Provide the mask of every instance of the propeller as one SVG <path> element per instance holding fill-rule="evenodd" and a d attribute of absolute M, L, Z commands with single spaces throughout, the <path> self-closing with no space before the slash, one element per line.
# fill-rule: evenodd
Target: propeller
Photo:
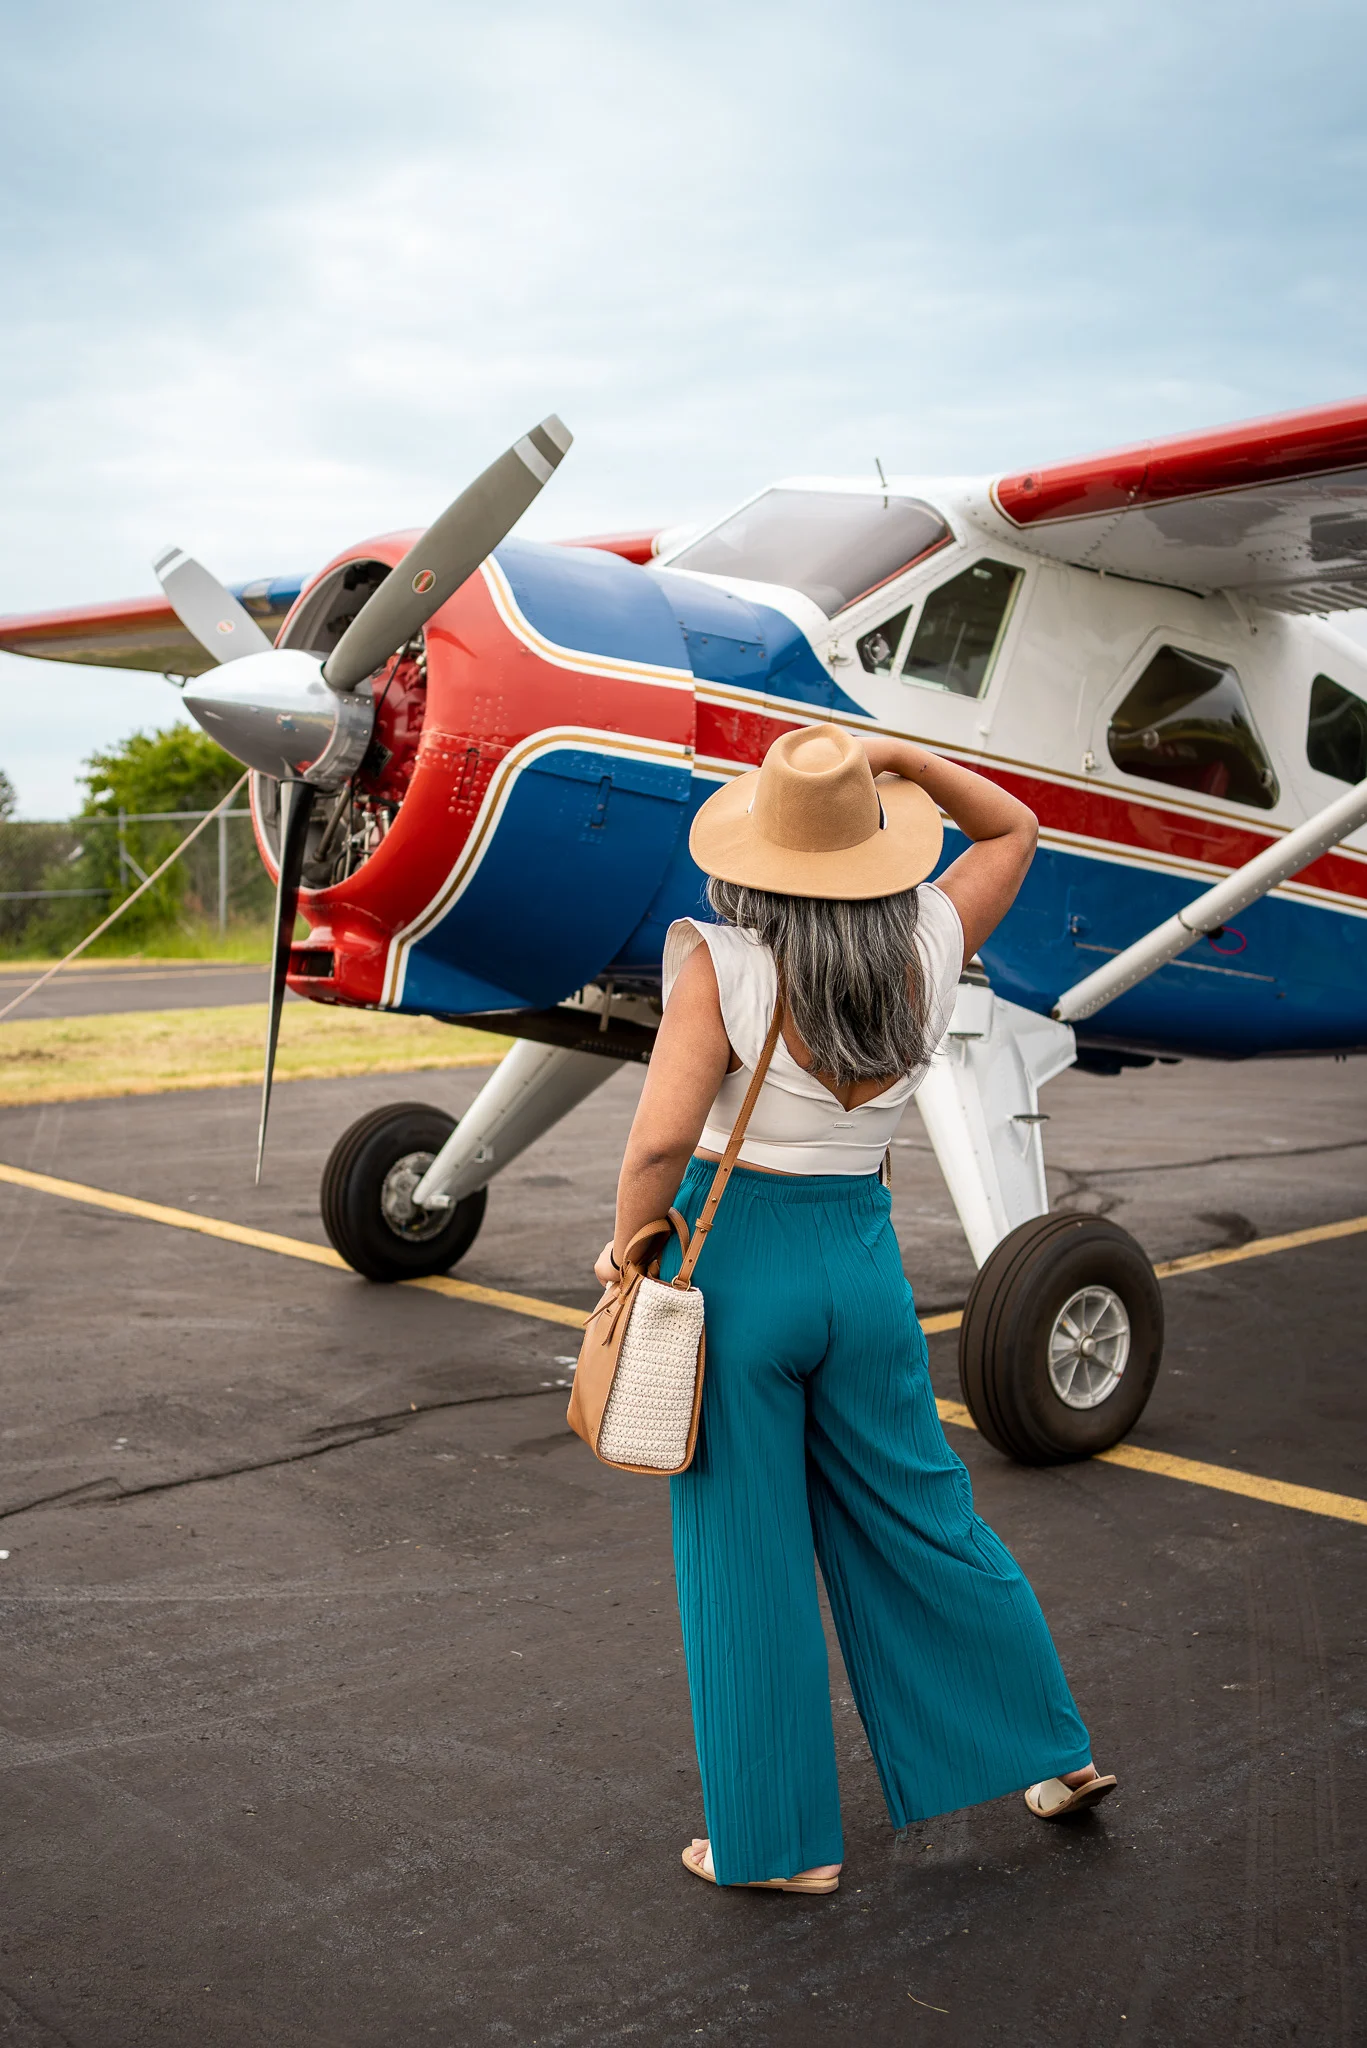
<path fill-rule="evenodd" d="M 187 684 L 183 699 L 194 717 L 229 753 L 280 783 L 280 837 L 267 1042 L 256 1171 L 260 1180 L 280 1020 L 308 832 L 316 791 L 343 791 L 362 763 L 371 739 L 376 709 L 367 682 L 386 661 L 406 646 L 507 535 L 558 467 L 574 439 L 557 415 L 550 415 L 496 459 L 433 523 L 367 600 L 325 660 L 301 649 L 274 647 L 234 596 L 199 562 L 173 546 L 162 551 L 154 565 L 164 593 L 187 630 L 214 656 L 219 668 Z"/>
<path fill-rule="evenodd" d="M 267 1032 L 255 1176 L 256 1185 L 260 1183 L 271 1098 L 275 1060 L 308 832 L 315 799 L 314 789 L 302 780 L 285 779 L 280 782 L 279 866 L 274 912 Z"/>
<path fill-rule="evenodd" d="M 407 642 L 486 559 L 535 499 L 572 444 L 572 436 L 556 415 L 551 415 L 499 457 L 440 515 L 367 601 L 324 663 L 322 673 L 331 689 L 350 691 Z"/>
<path fill-rule="evenodd" d="M 204 566 L 175 546 L 167 546 L 155 559 L 154 568 L 162 587 L 182 623 L 219 665 L 272 650 L 272 642 L 241 604 Z"/>

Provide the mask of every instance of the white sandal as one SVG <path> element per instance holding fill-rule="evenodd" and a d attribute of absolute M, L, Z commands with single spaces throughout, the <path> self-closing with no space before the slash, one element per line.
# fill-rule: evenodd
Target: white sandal
<path fill-rule="evenodd" d="M 748 1882 L 735 1888 L 772 1889 L 788 1893 L 812 1895 L 826 1895 L 838 1890 L 839 1875 L 827 1878 L 798 1877 Z M 692 1844 L 682 1852 L 683 1865 L 692 1874 L 714 1884 L 717 1883 L 710 1839 L 701 1860 L 696 1862 L 691 1854 Z"/>
<path fill-rule="evenodd" d="M 1056 1820 L 1102 1799 L 1115 1789 L 1118 1781 L 1114 1775 L 1098 1775 L 1079 1786 L 1073 1788 L 1057 1777 L 1042 1781 L 1028 1788 L 1024 1794 L 1025 1803 L 1032 1814 L 1043 1820 Z"/>

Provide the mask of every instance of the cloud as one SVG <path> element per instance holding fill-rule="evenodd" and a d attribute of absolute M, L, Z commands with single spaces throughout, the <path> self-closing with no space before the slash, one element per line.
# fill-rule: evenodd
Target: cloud
<path fill-rule="evenodd" d="M 969 13 L 928 4 L 700 4 L 667 13 L 601 0 L 488 8 L 426 0 L 389 12 L 348 0 L 214 6 L 58 1 L 6 26 L 13 89 L 3 150 L 6 406 L 0 609 L 21 610 L 148 589 L 150 552 L 175 536 L 230 578 L 312 566 L 351 538 L 428 518 L 502 445 L 553 405 L 579 438 L 527 530 L 549 534 L 704 516 L 777 474 L 889 467 L 935 473 L 994 469 L 1347 394 L 1360 383 L 1365 314 L 1361 241 L 1367 162 L 1358 92 L 1367 22 L 1350 4 L 982 4 Z M 65 810 L 80 755 L 150 716 L 161 687 L 5 663 L 4 759 L 28 813 Z"/>

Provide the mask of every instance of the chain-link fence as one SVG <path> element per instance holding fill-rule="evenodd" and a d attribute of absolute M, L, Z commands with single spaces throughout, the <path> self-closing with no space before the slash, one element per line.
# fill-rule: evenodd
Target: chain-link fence
<path fill-rule="evenodd" d="M 0 950 L 40 953 L 66 950 L 149 875 L 207 812 L 201 810 L 157 813 L 108 812 L 79 817 L 67 823 L 0 821 Z M 271 916 L 272 887 L 257 852 L 246 807 L 224 812 L 128 914 L 125 930 L 129 938 L 177 924 L 187 931 L 265 921 Z"/>

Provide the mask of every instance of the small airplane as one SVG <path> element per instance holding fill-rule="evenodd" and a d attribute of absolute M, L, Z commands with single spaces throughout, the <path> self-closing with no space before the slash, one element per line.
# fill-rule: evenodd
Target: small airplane
<path fill-rule="evenodd" d="M 278 882 L 262 1143 L 282 996 L 418 1013 L 512 1034 L 517 1041 L 462 1119 L 407 1102 L 364 1115 L 336 1143 L 322 1182 L 322 1218 L 342 1257 L 377 1282 L 450 1269 L 472 1245 L 495 1174 L 626 1061 L 647 1059 L 659 1013 L 661 948 L 670 921 L 701 909 L 703 880 L 687 853 L 691 815 L 717 783 L 756 764 L 777 734 L 817 720 L 911 735 L 994 778 L 1028 802 L 1041 820 L 1041 847 L 1015 906 L 966 973 L 946 1046 L 916 1100 L 979 1269 L 959 1331 L 965 1401 L 990 1442 L 1025 1463 L 1087 1456 L 1124 1436 L 1145 1406 L 1162 1358 L 1162 1303 L 1149 1259 L 1113 1222 L 1048 1211 L 1038 1089 L 1070 1064 L 1105 1075 L 1158 1060 L 1340 1054 L 1367 1049 L 1367 655 L 1324 616 L 1367 604 L 1367 399 L 988 479 L 794 478 L 762 490 L 709 528 L 539 544 L 508 536 L 568 452 L 572 436 L 552 415 L 505 453 L 426 531 L 357 542 L 312 576 L 226 588 L 177 548 L 156 559 L 164 598 L 0 621 L 0 649 L 34 657 L 168 671 L 203 727 L 252 770 L 251 803 L 261 857 Z"/>

